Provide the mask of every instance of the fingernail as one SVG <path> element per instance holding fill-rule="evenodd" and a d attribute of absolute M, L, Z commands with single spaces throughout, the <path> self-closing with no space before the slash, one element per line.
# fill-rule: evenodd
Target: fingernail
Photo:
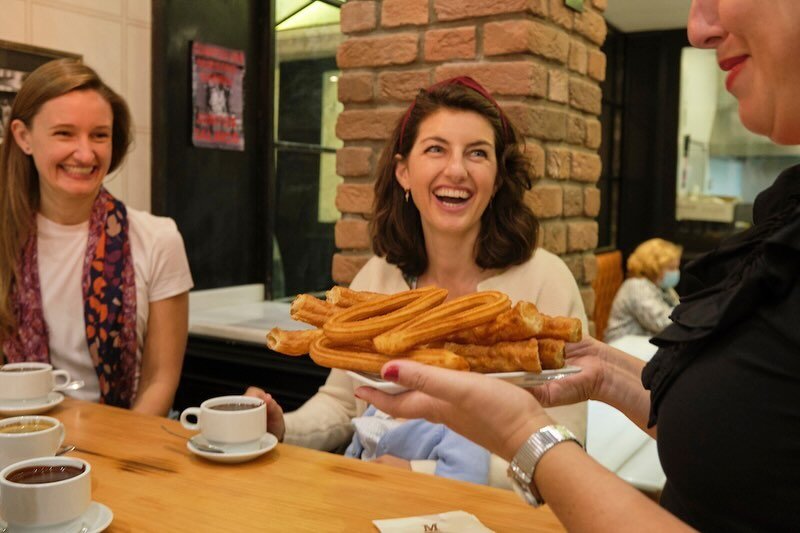
<path fill-rule="evenodd" d="M 398 380 L 399 374 L 399 368 L 395 366 L 388 366 L 384 371 L 382 376 L 384 380 L 395 382 Z"/>

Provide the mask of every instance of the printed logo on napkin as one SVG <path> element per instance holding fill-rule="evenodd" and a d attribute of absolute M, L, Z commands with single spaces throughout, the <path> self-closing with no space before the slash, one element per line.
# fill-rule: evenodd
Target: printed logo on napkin
<path fill-rule="evenodd" d="M 453 511 L 439 514 L 395 519 L 374 520 L 373 523 L 381 533 L 412 533 L 426 532 L 449 533 L 493 533 L 493 531 L 487 528 L 472 514 L 462 511 Z"/>

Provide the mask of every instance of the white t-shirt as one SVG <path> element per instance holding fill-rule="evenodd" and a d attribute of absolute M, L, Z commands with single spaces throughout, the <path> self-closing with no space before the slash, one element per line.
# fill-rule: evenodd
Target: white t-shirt
<path fill-rule="evenodd" d="M 69 371 L 73 380 L 82 379 L 86 384 L 81 390 L 69 392 L 70 396 L 84 400 L 98 401 L 100 397 L 99 384 L 86 340 L 82 288 L 83 263 L 88 242 L 88 221 L 75 225 L 61 225 L 37 214 L 38 264 L 44 317 L 48 327 L 50 357 L 53 367 Z M 183 241 L 174 221 L 169 218 L 156 216 L 127 207 L 129 234 L 136 283 L 136 331 L 138 347 L 138 358 L 141 359 L 149 314 L 149 303 L 169 298 L 189 290 L 193 285 Z"/>

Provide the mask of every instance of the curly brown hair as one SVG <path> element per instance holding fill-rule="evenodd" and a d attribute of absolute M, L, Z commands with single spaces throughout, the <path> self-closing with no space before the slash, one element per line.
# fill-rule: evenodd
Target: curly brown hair
<path fill-rule="evenodd" d="M 475 261 L 480 268 L 505 268 L 523 263 L 530 258 L 536 246 L 539 223 L 531 208 L 524 202 L 525 191 L 531 189 L 533 182 L 528 159 L 524 154 L 521 138 L 492 99 L 471 86 L 481 88 L 473 79 L 468 79 L 469 85 L 462 84 L 460 78 L 439 83 L 427 89 L 420 90 L 407 112 L 398 122 L 380 158 L 374 188 L 375 194 L 372 219 L 370 223 L 373 251 L 401 269 L 404 274 L 417 277 L 427 269 L 428 261 L 420 215 L 414 203 L 404 201 L 405 192 L 394 177 L 398 155 L 405 160 L 416 140 L 420 123 L 434 113 L 442 109 L 476 112 L 487 120 L 494 131 L 497 166 L 496 192 L 490 204 L 482 215 L 480 231 L 475 246 Z"/>

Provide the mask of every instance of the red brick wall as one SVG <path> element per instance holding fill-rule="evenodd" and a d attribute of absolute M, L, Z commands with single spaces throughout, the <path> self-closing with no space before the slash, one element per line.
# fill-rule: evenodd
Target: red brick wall
<path fill-rule="evenodd" d="M 606 37 L 606 25 L 602 14 L 608 0 L 586 0 L 582 14 L 565 7 L 564 0 L 349 0 L 341 9 L 341 28 L 348 36 L 337 52 L 337 62 L 342 71 L 339 81 L 339 100 L 345 105 L 335 128 L 344 145 L 337 153 L 337 173 L 345 179 L 337 191 L 336 206 L 344 213 L 335 230 L 336 244 L 340 251 L 333 259 L 333 279 L 338 283 L 348 283 L 370 256 L 366 218 L 371 210 L 373 173 L 380 151 L 394 124 L 418 89 L 449 77 L 464 74 L 471 75 L 490 90 L 525 137 L 533 173 L 539 179 L 527 199 L 542 223 L 540 242 L 543 247 L 562 256 L 579 283 L 589 317 L 593 313 L 594 295 L 590 285 L 597 269 L 593 251 L 597 244 L 600 197 L 596 184 L 602 170 L 599 156 L 601 97 L 599 82 L 605 78 L 606 59 L 599 47 Z"/>

